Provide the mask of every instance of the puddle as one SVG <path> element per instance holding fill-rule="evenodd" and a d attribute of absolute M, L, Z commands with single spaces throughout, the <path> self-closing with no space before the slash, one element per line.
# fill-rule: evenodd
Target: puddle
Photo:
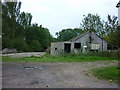
<path fill-rule="evenodd" d="M 43 67 L 39 67 L 33 66 L 23 66 L 25 67 L 21 67 L 21 69 L 42 69 L 40 70 L 45 69 Z"/>

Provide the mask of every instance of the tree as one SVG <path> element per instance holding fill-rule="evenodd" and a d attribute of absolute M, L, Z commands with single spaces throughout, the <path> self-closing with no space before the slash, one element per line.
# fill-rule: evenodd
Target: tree
<path fill-rule="evenodd" d="M 3 32 L 3 37 L 4 37 L 14 38 L 16 36 L 16 32 L 18 29 L 18 25 L 17 21 L 20 13 L 21 2 L 6 2 L 2 3 L 2 17 L 3 21 L 2 19 L 3 30 L 2 28 Z"/>
<path fill-rule="evenodd" d="M 37 40 L 32 40 L 30 44 L 30 48 L 29 46 L 30 50 L 31 51 L 41 51 L 42 48 L 40 42 Z"/>
<path fill-rule="evenodd" d="M 45 47 L 46 49 L 49 45 L 50 47 L 50 43 L 53 39 L 53 38 L 50 34 L 49 30 L 46 28 L 42 27 L 42 25 L 38 26 L 38 24 L 31 24 L 33 25 L 27 28 L 26 29 L 25 31 L 27 32 L 25 34 L 27 43 L 29 44 L 34 40 L 40 41 L 39 42 L 41 46 L 41 48 L 43 51 Z"/>
<path fill-rule="evenodd" d="M 117 28 L 118 23 L 117 18 L 118 17 L 114 16 L 108 15 L 107 19 L 108 19 L 105 23 L 104 27 L 106 32 L 106 36 L 109 42 L 110 43 L 116 46 L 119 46 L 120 48 L 120 42 L 119 37 L 120 31 L 120 27 Z"/>
<path fill-rule="evenodd" d="M 48 47 L 50 46 L 51 41 L 54 41 L 55 40 L 51 35 L 49 31 L 49 29 L 43 27 L 41 24 L 39 27 L 37 23 L 33 24 L 31 24 L 32 16 L 30 13 L 22 12 L 20 12 L 21 4 L 21 2 L 3 2 L 2 5 L 3 5 L 2 10 L 2 18 L 3 16 L 2 25 L 2 31 L 3 29 L 2 36 L 3 36 L 2 39 L 3 43 L 2 44 L 2 48 L 15 48 L 19 50 L 26 51 L 38 51 L 42 50 L 42 51 Z"/>
<path fill-rule="evenodd" d="M 83 15 L 84 16 L 84 20 L 83 18 L 81 25 L 80 23 L 82 29 L 86 31 L 91 30 L 95 32 L 99 35 L 103 35 L 105 33 L 103 27 L 103 21 L 101 21 L 100 15 L 99 17 L 96 13 L 96 15 L 92 14 L 89 13 L 87 16 Z"/>
<path fill-rule="evenodd" d="M 110 43 L 118 47 L 120 47 L 120 37 L 119 39 L 120 31 L 120 27 L 118 27 L 117 30 L 116 30 L 113 32 L 109 34 L 109 37 L 111 41 Z"/>
<path fill-rule="evenodd" d="M 108 15 L 107 19 L 108 19 L 105 23 L 104 28 L 105 26 L 105 31 L 107 36 L 108 35 L 111 33 L 112 33 L 117 30 L 118 20 L 117 22 L 117 17 L 113 15 L 111 18 L 111 15 Z"/>
<path fill-rule="evenodd" d="M 31 25 L 32 15 L 29 13 L 22 12 L 19 17 L 18 23 L 24 27 L 25 29 L 26 27 Z"/>
<path fill-rule="evenodd" d="M 69 29 L 64 29 L 61 31 L 56 33 L 58 41 L 66 41 L 72 39 L 74 37 L 75 37 L 80 34 L 84 32 L 84 31 L 78 28 L 73 28 L 75 29 L 67 28 Z"/>

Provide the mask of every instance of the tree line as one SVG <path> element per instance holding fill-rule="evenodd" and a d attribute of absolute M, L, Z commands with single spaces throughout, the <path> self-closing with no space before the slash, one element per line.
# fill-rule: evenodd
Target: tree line
<path fill-rule="evenodd" d="M 40 27 L 37 23 L 31 24 L 32 17 L 31 13 L 21 12 L 20 13 L 21 4 L 23 3 L 19 2 L 3 2 L 2 5 L 2 46 L 3 50 L 5 48 L 16 48 L 17 50 L 28 51 L 44 51 L 49 45 L 50 47 L 50 44 L 54 39 L 47 28 L 44 28 L 41 24 Z"/>
<path fill-rule="evenodd" d="M 105 40 L 109 42 L 109 44 L 119 47 L 120 47 L 120 37 L 119 39 L 120 31 L 120 27 L 116 26 L 118 25 L 117 17 L 113 15 L 114 16 L 108 15 L 107 17 L 107 21 L 101 20 L 100 16 L 96 14 L 90 14 L 90 12 L 87 16 L 83 15 L 84 17 L 81 23 L 80 22 L 80 27 L 78 28 L 70 29 L 72 28 L 64 29 L 56 33 L 57 37 L 57 40 L 60 41 L 66 41 L 71 39 L 76 36 L 81 34 L 89 30 L 93 31 L 94 32 L 98 35 L 105 39 Z"/>
<path fill-rule="evenodd" d="M 19 52 L 20 50 L 25 51 L 43 51 L 50 46 L 50 43 L 54 41 L 66 41 L 71 39 L 76 36 L 81 34 L 89 30 L 91 30 L 102 37 L 110 43 L 119 47 L 120 47 L 120 38 L 117 36 L 120 34 L 120 30 L 118 29 L 117 24 L 118 24 L 117 17 L 115 16 L 108 15 L 107 17 L 107 21 L 101 20 L 100 16 L 96 14 L 89 14 L 83 18 L 79 28 L 77 28 L 71 29 L 71 28 L 60 30 L 62 31 L 56 32 L 56 34 L 57 38 L 52 37 L 52 36 L 50 33 L 48 28 L 44 28 L 42 25 L 38 25 L 37 23 L 32 24 L 31 21 L 32 21 L 32 17 L 31 13 L 21 12 L 20 13 L 21 4 L 23 3 L 19 2 L 3 2 L 2 5 L 2 43 L 2 49 L 7 48 L 16 48 Z"/>

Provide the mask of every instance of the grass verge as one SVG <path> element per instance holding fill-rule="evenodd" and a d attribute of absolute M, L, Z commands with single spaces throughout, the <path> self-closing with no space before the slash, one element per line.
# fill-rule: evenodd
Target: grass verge
<path fill-rule="evenodd" d="M 97 77 L 98 79 L 109 80 L 107 81 L 112 82 L 119 83 L 120 79 L 120 77 L 119 73 L 120 67 L 116 66 L 112 66 L 108 67 L 100 68 L 95 69 L 92 71 L 93 75 Z"/>
<path fill-rule="evenodd" d="M 13 62 L 26 61 L 41 62 L 88 62 L 101 61 L 116 60 L 118 60 L 118 58 L 107 57 L 93 56 L 86 56 L 72 55 L 67 55 L 53 56 L 47 54 L 41 57 L 37 57 L 35 56 L 27 57 L 18 58 L 10 57 L 5 57 L 7 56 L 2 57 L 2 61 L 5 62 Z"/>

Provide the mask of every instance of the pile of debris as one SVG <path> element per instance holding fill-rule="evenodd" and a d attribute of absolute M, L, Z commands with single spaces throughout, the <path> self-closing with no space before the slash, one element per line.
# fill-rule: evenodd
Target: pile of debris
<path fill-rule="evenodd" d="M 6 48 L 0 51 L 0 53 L 6 54 L 9 53 L 17 53 L 18 51 L 16 49 L 12 48 L 13 49 Z"/>

